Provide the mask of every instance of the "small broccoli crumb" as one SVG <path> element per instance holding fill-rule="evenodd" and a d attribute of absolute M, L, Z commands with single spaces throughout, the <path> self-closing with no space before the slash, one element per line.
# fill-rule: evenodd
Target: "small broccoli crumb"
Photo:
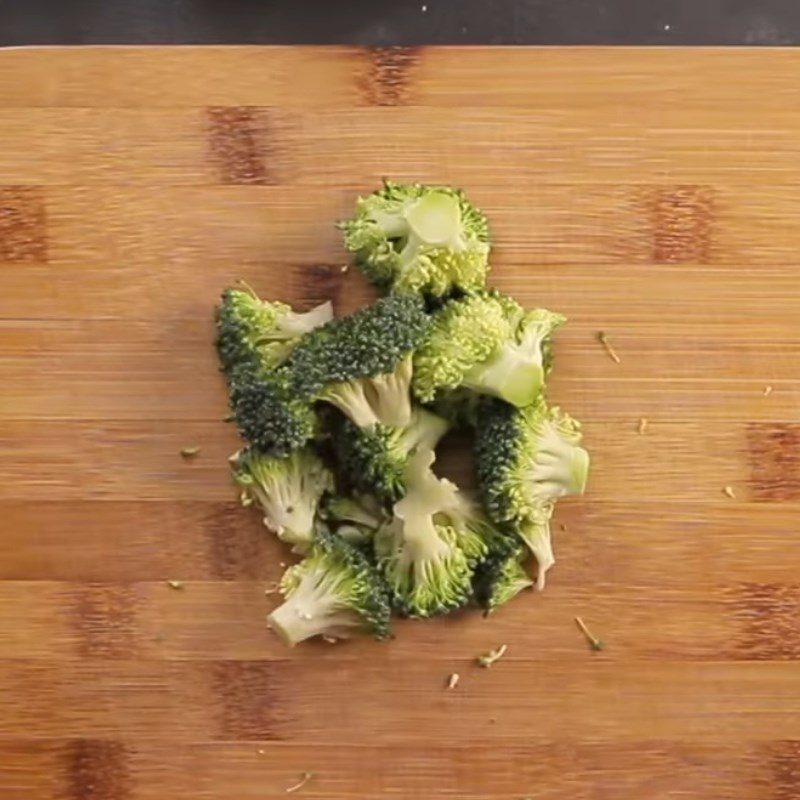
<path fill-rule="evenodd" d="M 285 793 L 293 793 L 299 790 L 304 786 L 314 777 L 314 772 L 307 771 L 302 773 L 301 779 L 295 784 L 289 787 L 285 791 Z"/>
<path fill-rule="evenodd" d="M 184 585 L 182 581 L 176 580 L 167 580 L 167 586 L 171 589 L 176 590 L 180 590 L 184 589 Z"/>
<path fill-rule="evenodd" d="M 453 690 L 458 686 L 460 679 L 460 675 L 457 673 L 452 673 L 449 677 L 447 685 L 448 690 Z"/>
<path fill-rule="evenodd" d="M 189 459 L 193 458 L 199 454 L 200 450 L 200 446 L 194 446 L 190 447 L 185 447 L 181 449 L 180 454 L 184 459 Z"/>
<path fill-rule="evenodd" d="M 489 668 L 505 654 L 507 650 L 507 645 L 504 644 L 495 650 L 491 650 L 487 653 L 477 657 L 476 662 L 482 667 Z"/>
<path fill-rule="evenodd" d="M 735 499 L 736 495 L 734 490 L 732 486 L 726 485 L 722 490 L 725 495 L 731 499 Z"/>
<path fill-rule="evenodd" d="M 581 617 L 575 617 L 575 621 L 580 631 L 584 634 L 593 651 L 602 651 L 605 647 L 605 643 L 592 634 L 584 622 Z"/>
<path fill-rule="evenodd" d="M 645 434 L 647 430 L 648 426 L 648 420 L 645 418 L 640 418 L 637 429 L 637 433 L 641 435 Z"/>
<path fill-rule="evenodd" d="M 609 356 L 617 364 L 622 363 L 620 358 L 610 343 L 604 331 L 598 331 L 597 336 L 598 340 Z"/>

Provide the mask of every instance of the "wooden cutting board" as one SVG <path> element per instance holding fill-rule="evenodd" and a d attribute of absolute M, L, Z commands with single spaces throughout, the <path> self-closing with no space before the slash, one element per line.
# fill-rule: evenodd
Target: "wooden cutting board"
<path fill-rule="evenodd" d="M 793 800 L 800 796 L 800 268 L 800 52 L 776 50 L 482 49 L 294 48 L 115 48 L 9 51 L 0 54 L 0 797 L 4 800 L 260 800 L 282 797 L 306 770 L 315 775 L 295 796 L 328 800 L 451 798 L 462 800 Z M 263 618 L 276 599 L 265 595 L 286 556 L 233 496 L 225 458 L 236 446 L 214 357 L 211 309 L 221 288 L 242 277 L 264 294 L 308 306 L 331 297 L 341 313 L 370 298 L 358 275 L 342 272 L 345 257 L 333 223 L 384 176 L 461 185 L 489 215 L 495 244 L 493 283 L 524 302 L 557 308 L 571 318 L 558 340 L 552 398 L 584 421 L 594 467 L 587 496 L 560 505 L 555 526 L 557 563 L 544 594 L 523 596 L 488 621 L 475 614 L 398 625 L 396 641 L 284 648 L 266 631 Z M 507 643 L 508 655 L 488 671 L 474 666 L 475 655 Z M 608 643 L 594 654 L 574 625 L 578 614 Z M 614 364 L 594 338 L 603 329 L 622 359 Z M 194 461 L 178 455 L 187 446 L 202 447 Z M 452 672 L 462 675 L 457 690 L 444 688 Z"/>

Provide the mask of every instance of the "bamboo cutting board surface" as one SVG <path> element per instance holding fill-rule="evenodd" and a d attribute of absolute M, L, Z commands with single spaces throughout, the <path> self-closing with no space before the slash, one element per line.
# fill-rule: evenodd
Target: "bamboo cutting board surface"
<path fill-rule="evenodd" d="M 407 798 L 475 800 L 793 800 L 800 797 L 800 530 L 800 270 L 800 52 L 779 50 L 473 49 L 297 49 L 33 49 L 0 53 L 0 797 L 6 800 L 257 800 L 282 797 L 306 770 L 316 774 L 295 796 L 324 800 Z M 555 527 L 557 563 L 544 594 L 522 596 L 488 622 L 476 614 L 398 626 L 395 642 L 283 648 L 263 627 L 283 555 L 252 514 L 237 507 L 225 459 L 237 446 L 214 357 L 211 309 L 222 286 L 242 277 L 264 294 L 308 306 L 331 297 L 341 313 L 370 298 L 358 275 L 340 270 L 345 259 L 333 223 L 383 176 L 462 185 L 489 216 L 495 245 L 493 283 L 527 304 L 549 305 L 571 317 L 558 339 L 552 397 L 584 422 L 594 467 L 587 496 L 561 504 Z M 591 652 L 573 624 L 578 614 L 608 643 L 604 653 Z M 474 656 L 505 642 L 509 654 L 489 671 L 474 667 Z M 622 359 L 613 364 L 594 337 L 604 329 Z M 202 453 L 186 463 L 178 451 L 196 444 Z M 456 691 L 444 689 L 451 672 L 462 675 Z"/>

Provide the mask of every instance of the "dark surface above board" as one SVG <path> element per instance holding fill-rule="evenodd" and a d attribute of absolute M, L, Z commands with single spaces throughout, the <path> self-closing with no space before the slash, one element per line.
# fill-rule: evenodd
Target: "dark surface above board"
<path fill-rule="evenodd" d="M 346 43 L 366 45 L 451 44 L 491 44 L 790 45 L 800 42 L 800 0 L 0 0 L 0 45 L 50 44 L 229 43 L 233 44 Z"/>

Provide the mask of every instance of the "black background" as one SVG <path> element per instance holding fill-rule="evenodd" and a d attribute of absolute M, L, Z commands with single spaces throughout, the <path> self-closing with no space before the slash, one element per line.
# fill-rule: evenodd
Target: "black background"
<path fill-rule="evenodd" d="M 0 45 L 55 44 L 186 43 L 342 43 L 370 45 L 446 43 L 457 44 L 718 44 L 785 45 L 800 42 L 800 0 L 510 0 L 0 0 Z"/>

